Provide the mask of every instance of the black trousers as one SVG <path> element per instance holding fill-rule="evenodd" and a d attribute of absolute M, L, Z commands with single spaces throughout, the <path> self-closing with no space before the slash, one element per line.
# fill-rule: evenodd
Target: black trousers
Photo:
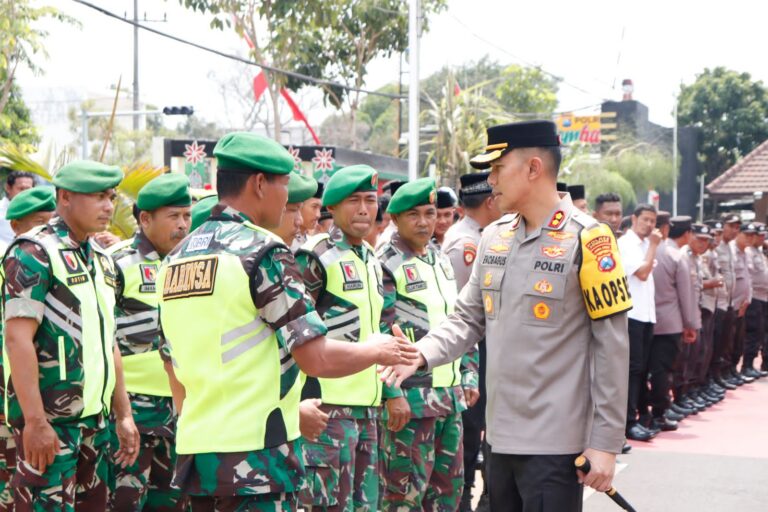
<path fill-rule="evenodd" d="M 483 445 L 482 438 L 482 434 L 485 428 L 486 393 L 485 386 L 486 352 L 485 342 L 478 343 L 479 357 L 479 385 L 480 397 L 475 405 L 462 413 L 463 426 L 464 430 L 463 437 L 464 459 L 464 473 L 465 487 L 473 487 L 475 480 L 475 469 L 476 461 Z"/>
<path fill-rule="evenodd" d="M 725 363 L 725 354 L 729 353 L 729 348 L 732 341 L 733 333 L 733 320 L 735 315 L 732 307 L 726 310 L 716 309 L 714 319 L 713 344 L 713 354 L 710 365 L 710 377 L 717 378 L 723 376 L 723 371 L 730 366 Z"/>
<path fill-rule="evenodd" d="M 630 349 L 629 360 L 629 375 L 627 421 L 627 427 L 631 427 L 637 420 L 639 411 L 638 409 L 643 388 L 647 388 L 648 362 L 647 356 L 649 352 L 644 348 L 650 346 L 653 335 L 653 330 L 654 324 L 649 322 L 642 322 L 629 318 L 628 323 L 629 345 Z"/>
<path fill-rule="evenodd" d="M 745 325 L 746 333 L 744 355 L 744 367 L 752 367 L 754 360 L 757 356 L 764 342 L 766 334 L 765 324 L 766 312 L 768 312 L 768 302 L 760 300 L 753 299 L 746 312 Z"/>
<path fill-rule="evenodd" d="M 582 511 L 583 486 L 579 484 L 573 460 L 580 454 L 564 455 L 510 455 L 491 452 L 488 470 L 488 481 L 491 512 L 578 512 Z"/>
<path fill-rule="evenodd" d="M 669 396 L 672 384 L 672 378 L 674 365 L 681 348 L 681 333 L 654 335 L 651 344 L 649 355 L 650 389 L 649 400 L 653 417 L 660 417 L 670 405 Z"/>
<path fill-rule="evenodd" d="M 730 354 L 730 358 L 725 360 L 730 368 L 736 368 L 744 353 L 745 338 L 746 334 L 745 324 L 746 314 L 743 317 L 734 317 L 733 337 L 732 350 Z"/>
<path fill-rule="evenodd" d="M 694 384 L 698 386 L 707 384 L 707 376 L 714 350 L 714 342 L 713 338 L 714 328 L 714 313 L 705 309 L 701 309 L 702 323 L 702 328 L 700 332 L 700 336 L 701 348 L 698 355 L 694 377 Z"/>

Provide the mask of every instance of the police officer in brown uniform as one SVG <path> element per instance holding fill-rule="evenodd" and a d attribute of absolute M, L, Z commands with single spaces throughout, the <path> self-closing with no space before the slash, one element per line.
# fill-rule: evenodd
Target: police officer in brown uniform
<path fill-rule="evenodd" d="M 574 208 L 568 193 L 558 194 L 555 184 L 561 158 L 555 124 L 547 121 L 533 121 L 490 127 L 486 152 L 472 160 L 474 166 L 492 168 L 488 181 L 500 210 L 520 213 L 505 216 L 484 229 L 470 280 L 461 293 L 454 313 L 416 344 L 423 356 L 416 364 L 382 369 L 382 377 L 392 384 L 412 374 L 419 363 L 431 368 L 456 358 L 484 336 L 488 353 L 487 382 L 487 437 L 491 450 L 488 472 L 491 510 L 565 512 L 582 510 L 582 487 L 578 480 L 600 491 L 608 491 L 613 477 L 616 454 L 621 451 L 624 439 L 628 377 L 628 341 L 626 312 L 631 306 L 625 275 L 611 229 Z M 582 452 L 591 462 L 592 469 L 588 475 L 577 474 L 573 459 Z"/>

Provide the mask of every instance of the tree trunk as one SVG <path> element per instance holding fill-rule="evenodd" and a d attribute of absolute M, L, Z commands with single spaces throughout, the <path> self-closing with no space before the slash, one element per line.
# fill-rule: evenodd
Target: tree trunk
<path fill-rule="evenodd" d="M 279 110 L 279 90 L 277 90 L 277 86 L 270 76 L 268 88 L 272 105 L 273 115 L 273 126 L 274 132 L 273 136 L 274 140 L 281 144 L 281 132 L 282 128 Z"/>

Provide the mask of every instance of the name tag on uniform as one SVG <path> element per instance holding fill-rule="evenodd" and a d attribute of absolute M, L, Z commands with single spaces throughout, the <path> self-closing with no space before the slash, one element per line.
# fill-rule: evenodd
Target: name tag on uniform
<path fill-rule="evenodd" d="M 155 265 L 145 264 L 140 264 L 139 267 L 140 274 L 142 284 L 140 285 L 139 290 L 142 293 L 155 293 L 156 289 L 156 280 L 157 268 Z"/>
<path fill-rule="evenodd" d="M 210 233 L 193 236 L 189 241 L 187 245 L 187 252 L 193 252 L 207 249 L 209 247 L 213 237 L 213 233 Z"/>
<path fill-rule="evenodd" d="M 344 280 L 343 289 L 344 291 L 363 290 L 364 285 L 358 274 L 354 261 L 342 261 L 340 263 Z"/>
<path fill-rule="evenodd" d="M 415 265 L 411 264 L 403 265 L 403 270 L 406 280 L 406 284 L 405 286 L 406 292 L 411 293 L 424 290 L 427 288 L 427 283 L 423 281 Z"/>

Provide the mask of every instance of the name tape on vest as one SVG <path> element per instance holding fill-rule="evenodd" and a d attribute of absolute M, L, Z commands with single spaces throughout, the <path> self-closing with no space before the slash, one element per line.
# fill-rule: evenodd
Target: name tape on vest
<path fill-rule="evenodd" d="M 214 291 L 218 260 L 214 257 L 179 262 L 169 265 L 163 287 L 163 300 L 169 300 L 187 297 L 211 295 Z"/>

